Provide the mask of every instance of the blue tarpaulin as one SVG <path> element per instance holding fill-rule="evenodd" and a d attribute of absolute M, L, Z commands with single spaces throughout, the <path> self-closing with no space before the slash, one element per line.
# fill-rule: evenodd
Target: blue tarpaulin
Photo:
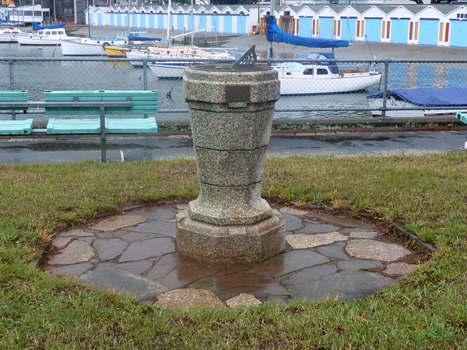
<path fill-rule="evenodd" d="M 273 16 L 269 16 L 268 21 L 268 26 L 266 35 L 269 42 L 281 42 L 293 45 L 301 46 L 305 47 L 322 48 L 326 48 L 349 47 L 349 42 L 342 40 L 331 40 L 319 38 L 308 38 L 296 36 L 287 33 L 280 29 L 275 22 L 275 18 Z"/>
<path fill-rule="evenodd" d="M 65 24 L 58 24 L 46 25 L 42 26 L 35 22 L 33 22 L 32 25 L 34 31 L 48 29 L 56 29 L 65 27 Z"/>
<path fill-rule="evenodd" d="M 460 106 L 467 106 L 467 87 L 460 87 L 458 88 L 421 89 L 395 89 L 387 91 L 387 97 L 408 102 L 417 106 L 428 107 Z M 378 92 L 367 96 L 368 99 L 383 98 L 383 92 Z"/>

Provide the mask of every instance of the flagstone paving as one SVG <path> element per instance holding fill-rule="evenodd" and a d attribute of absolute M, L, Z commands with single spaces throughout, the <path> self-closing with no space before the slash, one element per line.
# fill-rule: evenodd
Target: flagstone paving
<path fill-rule="evenodd" d="M 302 298 L 310 299 L 337 298 L 344 300 L 363 298 L 394 283 L 400 278 L 414 271 L 418 265 L 407 263 L 416 253 L 395 242 L 391 242 L 377 227 L 365 222 L 315 211 L 309 211 L 292 208 L 279 208 L 285 222 L 287 249 L 281 254 L 257 264 L 240 264 L 228 265 L 203 262 L 178 254 L 175 242 L 176 227 L 175 218 L 177 212 L 187 205 L 169 205 L 162 207 L 140 208 L 103 219 L 91 226 L 60 233 L 52 241 L 53 252 L 46 264 L 47 269 L 53 273 L 79 277 L 84 284 L 127 294 L 144 303 L 154 303 L 164 307 L 240 307 L 257 305 L 268 300 L 286 304 Z"/>

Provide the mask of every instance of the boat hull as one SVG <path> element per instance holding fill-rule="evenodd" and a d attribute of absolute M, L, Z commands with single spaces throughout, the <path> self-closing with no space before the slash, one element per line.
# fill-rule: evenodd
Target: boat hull
<path fill-rule="evenodd" d="M 22 46 L 60 46 L 63 40 L 59 39 L 50 39 L 44 38 L 28 37 L 24 36 L 22 37 L 18 37 L 18 43 Z"/>
<path fill-rule="evenodd" d="M 344 75 L 325 78 L 302 76 L 291 77 L 284 74 L 279 74 L 279 78 L 281 82 L 281 95 L 306 95 L 325 94 L 346 93 L 365 90 L 378 84 L 381 79 L 381 74 L 362 73 L 357 75 L 348 76 Z"/>
<path fill-rule="evenodd" d="M 308 95 L 327 94 L 346 93 L 365 90 L 380 83 L 381 78 L 381 74 L 368 72 L 330 75 L 324 78 L 319 76 L 311 76 L 299 74 L 289 75 L 284 72 L 279 72 L 279 79 L 281 83 L 280 94 L 285 96 L 290 95 Z M 158 79 L 181 79 L 188 64 L 158 63 L 148 65 Z"/>
<path fill-rule="evenodd" d="M 151 63 L 149 66 L 151 70 L 158 79 L 182 79 L 186 68 L 190 64 L 184 64 L 180 63 L 180 64 L 173 63 L 163 64 Z"/>
<path fill-rule="evenodd" d="M 386 106 L 385 117 L 419 117 L 441 115 L 453 115 L 457 112 L 467 111 L 467 87 L 455 87 L 453 88 L 421 89 L 395 89 L 386 91 Z M 384 101 L 383 96 L 384 93 L 380 91 L 366 97 L 373 116 L 382 116 L 382 110 Z"/>
<path fill-rule="evenodd" d="M 424 108 L 408 102 L 400 101 L 396 101 L 388 99 L 386 103 L 386 108 L 388 108 L 385 113 L 385 117 L 397 118 L 424 117 L 428 116 L 445 115 L 454 115 L 458 112 L 467 112 L 467 108 L 461 109 L 462 108 L 452 109 L 434 109 Z M 372 99 L 368 99 L 369 109 L 370 107 L 372 116 L 377 117 L 382 117 L 383 98 L 374 98 Z M 412 110 L 409 108 L 417 108 Z"/>
<path fill-rule="evenodd" d="M 125 58 L 127 53 L 131 50 L 128 48 L 121 47 L 117 46 L 106 46 L 105 49 L 105 54 L 110 58 Z"/>
<path fill-rule="evenodd" d="M 147 60 L 151 60 L 147 62 L 150 63 L 155 64 L 156 60 L 161 59 L 161 56 L 157 54 L 154 54 L 146 50 L 142 51 L 138 50 L 132 50 L 126 53 L 126 57 L 130 59 Z M 131 65 L 135 67 L 142 67 L 143 65 L 143 61 L 130 61 Z"/>
<path fill-rule="evenodd" d="M 63 56 L 105 56 L 106 53 L 104 48 L 101 44 L 84 43 L 80 41 L 63 41 L 61 47 Z"/>
<path fill-rule="evenodd" d="M 13 28 L 8 28 L 6 29 L 0 30 L 0 43 L 17 43 L 18 41 L 17 37 L 24 34 L 19 29 Z"/>

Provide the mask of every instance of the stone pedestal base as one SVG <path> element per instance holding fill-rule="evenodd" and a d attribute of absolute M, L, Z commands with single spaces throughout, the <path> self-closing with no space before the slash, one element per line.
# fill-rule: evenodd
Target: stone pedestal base
<path fill-rule="evenodd" d="M 250 225 L 229 225 L 223 226 L 215 225 L 191 219 L 187 210 L 177 214 L 177 231 L 176 235 L 177 247 L 180 254 L 192 257 L 203 261 L 229 264 L 238 263 L 250 263 L 259 262 L 282 252 L 285 248 L 285 233 L 284 228 L 285 224 L 281 216 L 276 210 L 272 210 L 272 216 L 266 219 Z"/>

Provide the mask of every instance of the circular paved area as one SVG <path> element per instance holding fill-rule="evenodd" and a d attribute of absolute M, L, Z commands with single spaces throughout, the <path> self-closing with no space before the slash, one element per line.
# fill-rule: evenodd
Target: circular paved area
<path fill-rule="evenodd" d="M 79 276 L 83 283 L 94 287 L 110 289 L 129 294 L 144 303 L 154 303 L 168 307 L 233 307 L 258 304 L 267 301 L 289 303 L 302 298 L 311 299 L 334 298 L 345 300 L 362 298 L 396 282 L 399 278 L 413 271 L 417 265 L 410 263 L 417 254 L 405 248 L 399 243 L 391 243 L 375 226 L 364 222 L 314 211 L 299 210 L 291 208 L 279 208 L 286 224 L 287 249 L 284 253 L 257 264 L 238 264 L 230 265 L 205 263 L 179 255 L 176 250 L 175 241 L 176 228 L 175 217 L 178 210 L 185 209 L 186 204 L 136 209 L 103 219 L 87 227 L 72 230 L 58 234 L 52 242 L 55 251 L 46 264 L 48 271 L 58 274 Z"/>

